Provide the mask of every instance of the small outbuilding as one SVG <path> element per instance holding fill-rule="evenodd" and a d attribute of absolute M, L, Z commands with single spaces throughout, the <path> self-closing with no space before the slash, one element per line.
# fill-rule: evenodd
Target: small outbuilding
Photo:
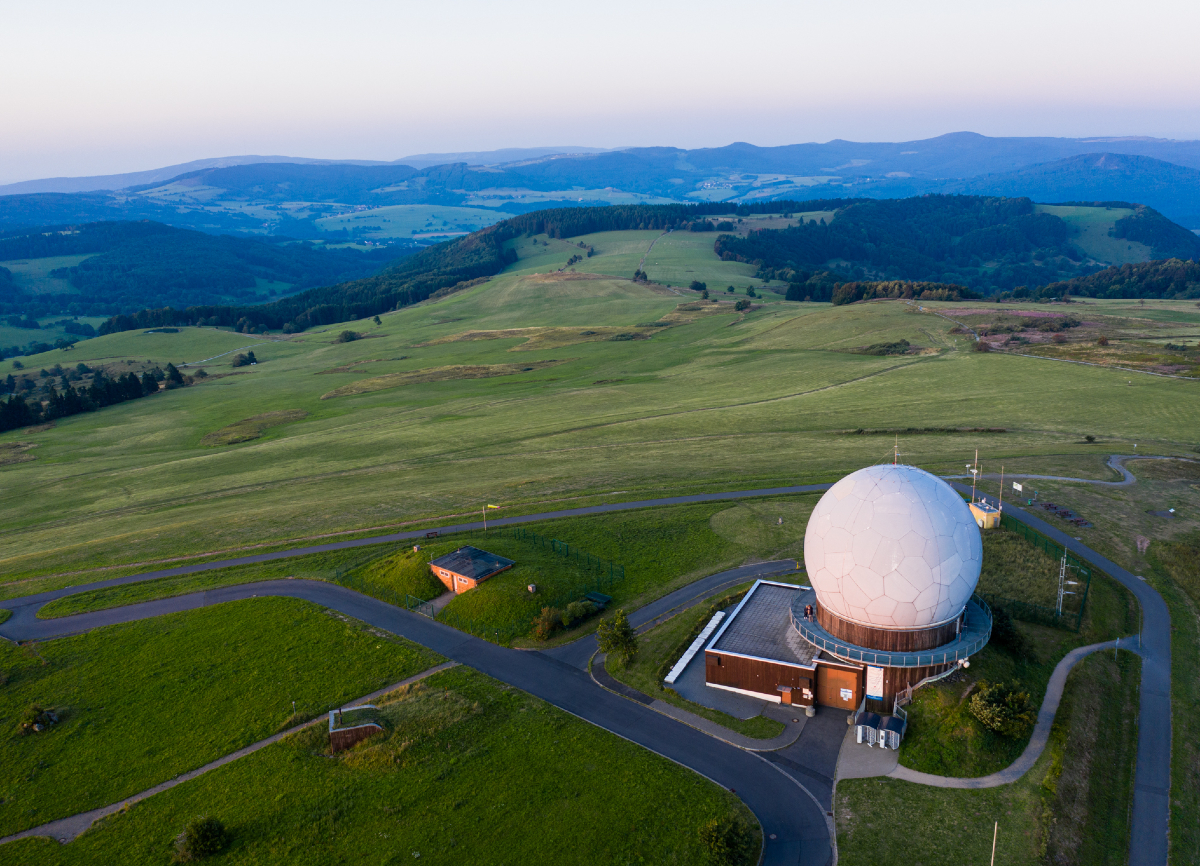
<path fill-rule="evenodd" d="M 469 545 L 432 561 L 430 565 L 433 574 L 452 592 L 459 593 L 475 588 L 482 582 L 514 566 L 516 562 Z"/>
<path fill-rule="evenodd" d="M 991 529 L 1000 527 L 1001 517 L 1001 511 L 996 507 L 981 500 L 969 503 L 969 509 L 977 525 L 982 529 Z"/>

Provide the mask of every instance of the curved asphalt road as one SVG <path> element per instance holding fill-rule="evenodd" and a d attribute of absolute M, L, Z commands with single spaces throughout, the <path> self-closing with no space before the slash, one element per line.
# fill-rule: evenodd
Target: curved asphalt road
<path fill-rule="evenodd" d="M 1123 585 L 1137 598 L 1142 610 L 1141 647 L 1142 665 L 1137 756 L 1135 770 L 1129 866 L 1164 866 L 1168 858 L 1169 801 L 1172 739 L 1171 694 L 1171 624 L 1169 611 L 1161 595 L 1147 583 L 1032 513 L 1008 503 L 1003 512 L 1064 546 L 1078 557 L 1103 571 Z M 950 482 L 960 491 L 970 493 L 969 485 Z"/>
<path fill-rule="evenodd" d="M 404 636 L 542 698 L 582 718 L 670 758 L 737 792 L 762 822 L 767 839 L 763 864 L 826 864 L 832 849 L 823 815 L 764 759 L 709 737 L 685 725 L 598 688 L 580 668 L 578 654 L 592 655 L 586 639 L 579 647 L 532 653 L 508 650 L 335 585 L 310 581 L 279 581 L 241 585 L 53 620 L 37 620 L 36 609 L 53 599 L 92 589 L 314 553 L 424 537 L 425 529 L 186 566 L 5 600 L 0 605 L 15 612 L 0 628 L 0 636 L 16 640 L 41 639 L 255 595 L 285 595 L 307 599 Z M 1171 745 L 1170 615 L 1162 597 L 1146 583 L 1037 516 L 1009 503 L 1006 513 L 1066 547 L 1083 560 L 1106 572 L 1136 595 L 1143 611 L 1141 696 L 1129 863 L 1133 866 L 1160 866 L 1167 863 Z M 665 498 L 564 510 L 494 520 L 491 525 L 509 525 L 558 518 L 667 505 L 824 491 L 833 485 L 819 484 Z M 438 528 L 446 532 L 482 528 L 480 522 Z M 662 606 L 691 586 L 655 603 Z M 966 493 L 970 487 L 952 481 L 952 485 Z"/>
<path fill-rule="evenodd" d="M 0 600 L 0 608 L 16 609 L 26 605 L 41 605 L 58 598 L 86 591 L 163 578 L 204 572 L 234 566 L 266 562 L 318 553 L 424 538 L 431 531 L 447 533 L 484 529 L 483 521 L 420 529 L 364 538 L 294 548 L 286 550 L 180 566 L 123 577 L 93 582 L 20 597 Z M 730 500 L 789 494 L 824 492 L 831 484 L 814 484 L 719 493 L 689 495 L 558 510 L 534 514 L 492 519 L 487 522 L 492 526 L 505 526 L 602 513 L 625 511 L 659 506 Z"/>
<path fill-rule="evenodd" d="M 535 695 L 572 714 L 664 756 L 737 793 L 758 818 L 764 830 L 764 863 L 773 866 L 826 866 L 832 855 L 828 826 L 819 806 L 788 776 L 756 754 L 719 741 L 655 711 L 597 687 L 586 671 L 542 653 L 507 649 L 476 638 L 421 615 L 412 613 L 334 584 L 305 580 L 275 580 L 230 587 L 56 619 L 14 618 L 0 626 L 0 635 L 18 640 L 47 639 L 119 623 L 251 597 L 283 596 L 303 599 L 340 612 L 409 639 L 451 659 Z"/>

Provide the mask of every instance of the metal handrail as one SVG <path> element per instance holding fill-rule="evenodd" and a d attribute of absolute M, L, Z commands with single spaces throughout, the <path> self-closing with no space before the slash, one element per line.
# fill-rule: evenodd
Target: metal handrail
<path fill-rule="evenodd" d="M 983 599 L 974 594 L 967 605 L 975 604 L 986 621 L 986 629 L 972 632 L 978 636 L 966 641 L 961 637 L 951 644 L 956 648 L 952 651 L 916 653 L 878 651 L 832 639 L 825 630 L 818 625 L 796 617 L 794 609 L 789 611 L 791 624 L 807 642 L 838 657 L 863 663 L 891 667 L 923 667 L 954 663 L 967 659 L 982 648 L 990 638 L 993 617 L 990 608 Z"/>

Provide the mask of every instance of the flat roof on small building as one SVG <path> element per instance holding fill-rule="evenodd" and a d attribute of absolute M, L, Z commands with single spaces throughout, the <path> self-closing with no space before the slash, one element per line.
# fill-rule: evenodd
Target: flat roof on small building
<path fill-rule="evenodd" d="M 790 614 L 792 603 L 802 589 L 797 586 L 763 581 L 759 581 L 751 589 L 743 600 L 725 622 L 706 649 L 716 652 L 725 652 L 793 665 L 812 667 L 820 651 L 802 638 L 791 625 Z"/>
<path fill-rule="evenodd" d="M 514 561 L 468 545 L 432 561 L 431 565 L 465 577 L 480 581 L 515 565 Z"/>

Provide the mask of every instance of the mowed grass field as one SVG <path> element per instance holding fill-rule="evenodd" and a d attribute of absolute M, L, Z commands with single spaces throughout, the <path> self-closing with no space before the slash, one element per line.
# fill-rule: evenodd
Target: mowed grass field
<path fill-rule="evenodd" d="M 981 448 L 986 464 L 1030 471 L 1048 462 L 1107 477 L 1083 433 L 1101 433 L 1111 451 L 1148 447 L 1162 453 L 1187 453 L 1196 443 L 1200 409 L 1197 384 L 1043 360 L 969 352 L 965 339 L 947 333 L 954 323 L 896 301 L 838 307 L 771 301 L 744 315 L 725 303 L 693 322 L 643 330 L 640 339 L 611 339 L 593 328 L 633 329 L 696 303 L 695 293 L 634 284 L 627 279 L 655 232 L 592 236 L 598 254 L 575 265 L 577 274 L 553 275 L 579 247 L 574 242 L 519 240 L 520 259 L 509 272 L 474 288 L 383 316 L 279 340 L 190 327 L 171 335 L 130 332 L 83 342 L 72 351 L 22 359 L 30 371 L 61 362 L 203 362 L 208 373 L 235 374 L 56 423 L 51 429 L 11 431 L 0 442 L 33 444 L 34 460 L 0 467 L 0 570 L 7 581 L 70 572 L 79 583 L 97 577 L 91 569 L 422 521 L 457 520 L 490 503 L 503 506 L 500 515 L 689 492 L 824 481 L 891 456 L 895 429 L 997 427 L 1006 433 L 912 432 L 901 436 L 902 458 L 935 471 L 955 470 Z M 552 361 L 553 365 L 489 378 L 416 382 L 349 396 L 320 398 L 364 378 L 442 368 Z M 678 243 L 676 266 L 714 284 L 737 281 L 695 233 L 671 233 L 658 243 Z M 205 435 L 270 411 L 308 414 L 241 444 L 206 446 Z M 926 355 L 864 356 L 846 350 L 899 338 L 937 351 Z M 559 326 L 579 331 L 548 348 L 529 348 L 518 329 Z M 231 370 L 230 353 L 254 349 L 259 365 Z M 455 339 L 470 331 L 515 330 L 492 339 Z M 366 339 L 335 343 L 344 329 L 358 330 Z M 954 305 L 925 304 L 952 313 Z"/>

